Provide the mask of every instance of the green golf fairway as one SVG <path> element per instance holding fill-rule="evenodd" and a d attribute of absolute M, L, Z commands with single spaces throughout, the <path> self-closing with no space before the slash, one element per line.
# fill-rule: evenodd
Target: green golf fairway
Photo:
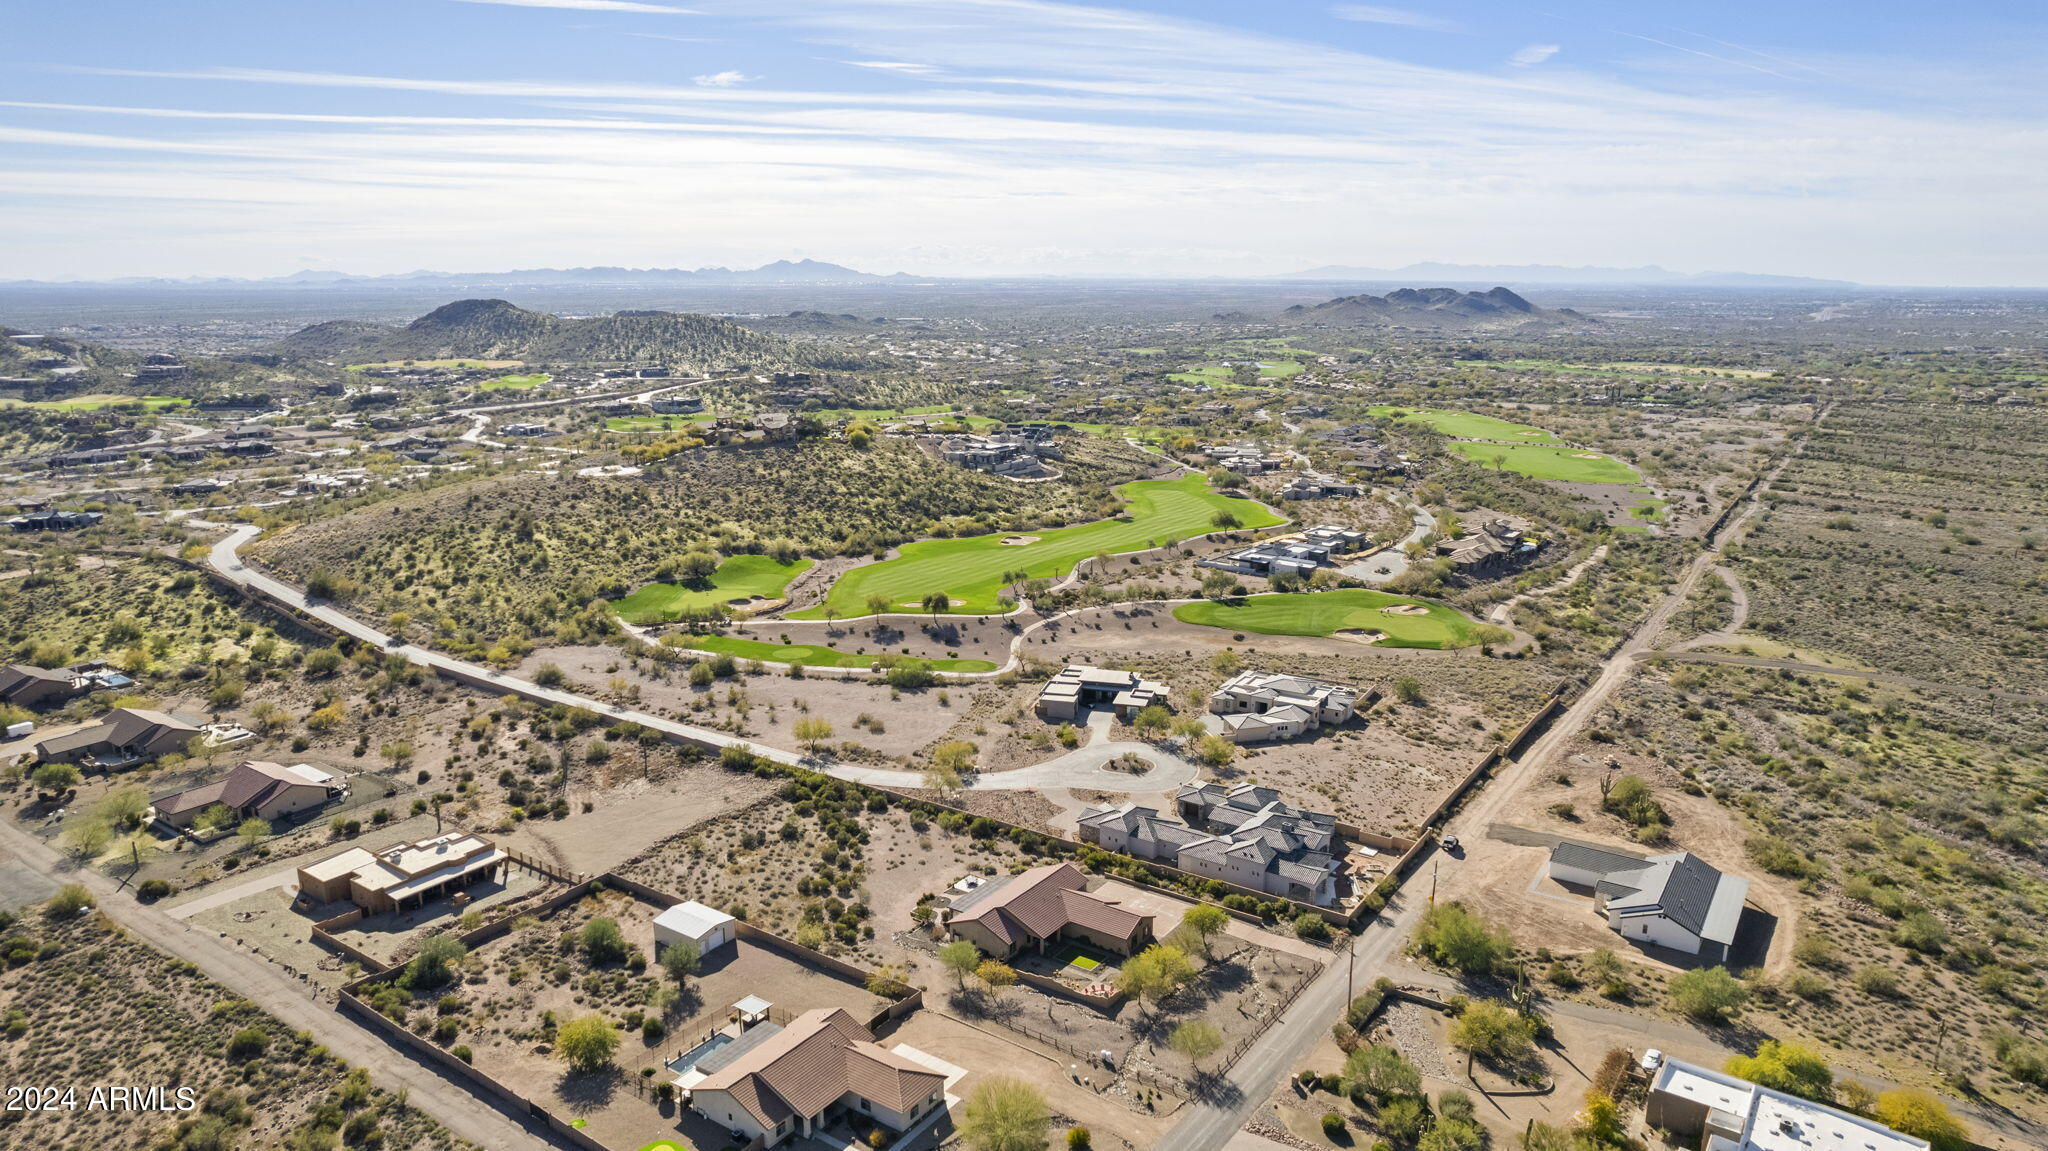
<path fill-rule="evenodd" d="M 1596 453 L 1585 453 L 1572 447 L 1535 444 L 1505 444 L 1453 441 L 1448 446 L 1470 459 L 1487 466 L 1495 466 L 1495 456 L 1503 457 L 1500 464 L 1506 470 L 1537 479 L 1608 484 L 1640 484 L 1643 478 L 1627 463 Z"/>
<path fill-rule="evenodd" d="M 1369 414 L 1378 418 L 1392 417 L 1425 424 L 1444 435 L 1456 438 L 1507 442 L 1556 443 L 1555 437 L 1543 429 L 1469 412 L 1435 409 L 1419 409 L 1388 405 L 1369 408 Z"/>
<path fill-rule="evenodd" d="M 1250 633 L 1325 637 L 1343 630 L 1366 630 L 1384 633 L 1383 646 L 1440 649 L 1460 648 L 1474 644 L 1477 623 L 1453 609 L 1404 596 L 1363 589 L 1343 589 L 1319 593 L 1280 593 L 1251 596 L 1237 602 L 1204 601 L 1178 606 L 1173 615 L 1183 622 Z M 1392 614 L 1381 609 L 1408 604 L 1427 610 L 1423 615 Z"/>
<path fill-rule="evenodd" d="M 149 411 L 158 411 L 167 408 L 189 406 L 192 400 L 165 396 L 137 396 L 118 394 L 93 394 L 60 400 L 30 401 L 0 400 L 0 406 L 21 406 L 40 411 L 65 412 L 88 412 L 118 405 L 138 405 Z"/>
<path fill-rule="evenodd" d="M 800 663 L 815 667 L 869 668 L 882 655 L 847 653 L 833 648 L 813 645 L 772 643 L 729 636 L 702 636 L 691 638 L 684 646 L 689 649 L 732 655 L 737 658 L 779 663 Z M 921 659 L 897 656 L 894 666 L 920 667 L 936 671 L 959 672 L 990 672 L 997 669 L 993 662 L 975 659 Z"/>
<path fill-rule="evenodd" d="M 715 571 L 707 588 L 699 589 L 671 583 L 647 584 L 624 598 L 611 602 L 615 611 L 629 622 L 643 624 L 675 620 L 683 610 L 701 608 L 757 595 L 770 600 L 780 598 L 788 582 L 814 565 L 812 560 L 799 558 L 786 566 L 766 555 L 740 555 L 727 558 Z"/>
<path fill-rule="evenodd" d="M 840 619 L 868 615 L 867 597 L 884 595 L 895 610 L 920 612 L 922 597 L 941 590 L 952 598 L 954 613 L 991 613 L 1001 609 L 997 601 L 1007 572 L 1023 571 L 1032 577 L 1058 578 L 1072 571 L 1076 563 L 1097 553 L 1131 552 L 1215 530 L 1213 519 L 1220 511 L 1233 514 L 1242 528 L 1261 528 L 1284 522 L 1283 518 L 1254 502 L 1210 493 L 1205 476 L 1195 473 L 1177 480 L 1133 481 L 1116 489 L 1128 501 L 1124 518 L 1031 533 L 1035 541 L 1017 546 L 1002 543 L 1010 534 L 998 532 L 974 537 L 917 541 L 903 546 L 897 558 L 850 570 L 833 585 L 825 605 L 792 614 L 791 618 L 823 619 L 829 606 Z"/>
<path fill-rule="evenodd" d="M 478 386 L 480 391 L 489 391 L 512 389 L 530 389 L 551 381 L 552 377 L 549 373 L 528 373 L 503 376 L 486 382 Z"/>

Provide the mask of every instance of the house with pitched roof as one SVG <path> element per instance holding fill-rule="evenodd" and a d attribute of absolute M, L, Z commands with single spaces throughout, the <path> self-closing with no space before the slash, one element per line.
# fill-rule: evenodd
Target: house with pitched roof
<path fill-rule="evenodd" d="M 1725 961 L 1736 936 L 1751 881 L 1724 874 L 1691 853 L 1675 852 L 1644 858 L 1593 846 L 1565 841 L 1553 846 L 1548 871 L 1552 879 L 1593 890 L 1595 911 L 1607 919 L 1610 928 L 1630 941 L 1663 947 L 1698 956 L 1711 963 Z"/>
<path fill-rule="evenodd" d="M 703 1075 L 686 1089 L 689 1107 L 751 1146 L 772 1147 L 793 1136 L 807 1137 L 830 1118 L 849 1111 L 861 1114 L 894 1131 L 903 1131 L 944 1104 L 944 1075 L 876 1044 L 869 1031 L 842 1008 L 807 1011 L 783 1026 L 768 1022 L 756 1024 L 733 1041 L 699 1060 L 694 1069 Z"/>
<path fill-rule="evenodd" d="M 1109 898 L 1086 890 L 1086 875 L 1069 863 L 1062 862 L 1034 868 L 983 885 L 957 898 L 944 913 L 943 924 L 952 936 L 969 941 L 991 957 L 1008 958 L 1026 950 L 1043 951 L 1048 943 L 1063 939 L 1079 939 L 1119 955 L 1131 955 L 1153 939 L 1153 916 L 1132 910 Z"/>
<path fill-rule="evenodd" d="M 1357 689 L 1299 676 L 1246 670 L 1224 682 L 1209 696 L 1209 711 L 1223 718 L 1225 737 L 1240 744 L 1275 739 L 1292 739 L 1325 725 L 1338 726 L 1352 718 L 1357 703 Z"/>
<path fill-rule="evenodd" d="M 191 742 L 204 734 L 199 726 L 158 710 L 123 708 L 109 712 L 99 724 L 43 740 L 36 747 L 38 762 L 62 762 L 105 771 L 133 767 L 170 753 L 183 751 Z"/>
<path fill-rule="evenodd" d="M 25 665 L 0 665 L 0 703 L 26 708 L 63 701 L 88 692 L 93 687 L 90 682 L 72 671 L 60 669 L 47 669 Z"/>
<path fill-rule="evenodd" d="M 219 803 L 235 813 L 238 819 L 257 818 L 270 822 L 321 806 L 346 794 L 346 787 L 338 776 L 307 764 L 287 766 L 263 761 L 245 761 L 220 780 L 164 795 L 152 804 L 153 816 L 175 829 L 189 828 L 203 811 Z"/>
<path fill-rule="evenodd" d="M 1301 809 L 1282 802 L 1274 790 L 1244 783 L 1230 788 L 1212 782 L 1185 786 L 1176 795 L 1176 806 L 1183 822 L 1161 817 L 1157 810 L 1132 803 L 1083 810 L 1077 825 L 1078 839 L 1137 858 L 1159 861 L 1188 872 L 1268 894 L 1319 905 L 1334 904 L 1342 865 L 1334 816 Z"/>

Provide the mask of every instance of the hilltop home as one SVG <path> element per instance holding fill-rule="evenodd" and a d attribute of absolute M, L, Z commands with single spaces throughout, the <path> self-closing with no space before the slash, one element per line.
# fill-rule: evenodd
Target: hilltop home
<path fill-rule="evenodd" d="M 1725 962 L 1736 935 L 1749 887 L 1748 879 L 1728 876 L 1689 853 L 1677 852 L 1642 858 L 1568 841 L 1554 845 L 1548 866 L 1551 879 L 1595 890 L 1595 911 L 1606 918 L 1611 929 L 1630 940 L 1701 956 L 1706 962 Z"/>
<path fill-rule="evenodd" d="M 875 1044 L 871 1033 L 841 1007 L 807 1011 L 783 1027 L 770 1022 L 758 1023 L 732 1042 L 703 1057 L 694 1068 L 707 1074 L 686 1089 L 689 1106 L 751 1147 L 773 1147 L 795 1134 L 807 1138 L 827 1120 L 849 1111 L 866 1116 L 899 1133 L 944 1104 L 944 1076 L 919 1063 Z"/>
<path fill-rule="evenodd" d="M 1246 670 L 1221 684 L 1209 698 L 1209 711 L 1224 718 L 1225 736 L 1238 744 L 1273 739 L 1291 739 L 1326 725 L 1340 725 L 1352 718 L 1357 700 L 1356 689 L 1303 677 Z"/>
<path fill-rule="evenodd" d="M 135 766 L 164 755 L 183 751 L 204 733 L 199 726 L 160 711 L 141 709 L 118 709 L 109 713 L 100 723 L 68 734 L 49 737 L 36 746 L 38 762 L 58 762 L 105 770 L 116 770 Z"/>
<path fill-rule="evenodd" d="M 1085 709 L 1107 705 L 1113 707 L 1117 716 L 1128 721 L 1147 706 L 1165 703 L 1169 692 L 1165 684 L 1144 680 L 1135 673 L 1071 664 L 1049 680 L 1042 688 L 1036 704 L 1037 714 L 1049 721 L 1070 721 L 1079 718 Z"/>
<path fill-rule="evenodd" d="M 943 924 L 954 937 L 964 939 L 995 958 L 1008 958 L 1024 950 L 1043 951 L 1049 941 L 1078 938 L 1119 955 L 1131 955 L 1152 939 L 1153 916 L 1133 911 L 1106 897 L 1086 891 L 1086 876 L 1071 864 L 1063 862 L 1034 868 L 981 886 L 957 898 L 945 912 Z"/>
<path fill-rule="evenodd" d="M 417 907 L 464 887 L 494 878 L 509 856 L 482 837 L 463 832 L 450 832 L 413 843 L 400 843 L 374 852 L 357 847 L 297 870 L 300 894 L 321 903 L 347 899 L 371 914 Z"/>
<path fill-rule="evenodd" d="M 346 794 L 346 787 L 338 776 L 306 764 L 288 766 L 262 761 L 245 761 L 220 780 L 166 795 L 153 803 L 154 816 L 175 829 L 189 828 L 203 811 L 219 803 L 234 812 L 238 819 L 257 818 L 270 822 L 321 806 Z"/>
<path fill-rule="evenodd" d="M 1875 1121 L 1734 1077 L 1667 1057 L 1655 1071 L 1645 1102 L 1645 1122 L 1651 1127 L 1688 1140 L 1697 1139 L 1702 1151 L 1928 1151 L 1930 1142 L 1895 1131 Z"/>
<path fill-rule="evenodd" d="M 1280 801 L 1276 792 L 1246 783 L 1227 789 L 1213 782 L 1183 787 L 1176 795 L 1176 805 L 1185 823 L 1162 818 L 1156 810 L 1133 803 L 1084 810 L 1078 821 L 1078 839 L 1137 858 L 1160 861 L 1188 872 L 1268 894 L 1319 905 L 1334 904 L 1342 861 L 1337 852 L 1335 816 L 1302 810 Z"/>
<path fill-rule="evenodd" d="M 1360 551 L 1370 544 L 1372 538 L 1366 533 L 1333 525 L 1320 525 L 1276 537 L 1219 557 L 1210 557 L 1198 561 L 1199 565 L 1237 573 L 1271 577 L 1284 574 L 1307 577 L 1320 567 L 1334 565 L 1335 557 Z"/>

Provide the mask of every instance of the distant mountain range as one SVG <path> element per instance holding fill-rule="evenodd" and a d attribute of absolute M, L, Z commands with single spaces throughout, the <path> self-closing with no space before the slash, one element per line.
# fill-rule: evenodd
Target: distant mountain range
<path fill-rule="evenodd" d="M 264 278 L 200 277 L 170 278 L 130 277 L 99 281 L 65 281 L 64 286 L 101 285 L 162 288 L 256 286 L 289 288 L 461 286 L 646 285 L 772 285 L 889 283 L 915 280 L 904 273 L 882 275 L 862 272 L 836 264 L 805 259 L 779 260 L 750 270 L 709 267 L 696 269 L 607 267 L 547 268 L 494 272 L 458 273 L 425 271 L 369 276 L 332 271 L 305 270 L 288 275 Z M 7 281 L 18 285 L 52 285 L 54 281 Z"/>
<path fill-rule="evenodd" d="M 275 343 L 267 351 L 293 357 L 363 361 L 461 358 L 526 360 L 540 362 L 653 362 L 706 370 L 732 364 L 755 365 L 805 363 L 820 352 L 802 350 L 778 337 L 759 333 L 728 320 L 694 314 L 657 311 L 623 311 L 607 316 L 571 319 L 521 308 L 501 299 L 468 299 L 444 305 L 402 327 L 352 320 L 338 320 L 309 326 Z"/>
<path fill-rule="evenodd" d="M 1850 281 L 1741 272 L 1676 273 L 1654 265 L 1634 268 L 1572 267 L 1549 265 L 1472 265 L 1426 262 L 1390 269 L 1328 265 L 1273 277 L 1280 279 L 1326 281 L 1350 280 L 1385 282 L 1426 280 L 1447 283 L 1682 286 L 1719 287 L 1852 288 L 1858 286 Z"/>
<path fill-rule="evenodd" d="M 1281 312 L 1277 318 L 1283 324 L 1352 327 L 1401 327 L 1466 330 L 1590 325 L 1596 322 L 1570 309 L 1548 309 L 1537 306 L 1503 286 L 1484 292 L 1462 292 L 1456 289 L 1439 287 L 1423 289 L 1403 288 L 1381 296 L 1363 294 L 1340 297 L 1315 305 L 1295 305 Z"/>

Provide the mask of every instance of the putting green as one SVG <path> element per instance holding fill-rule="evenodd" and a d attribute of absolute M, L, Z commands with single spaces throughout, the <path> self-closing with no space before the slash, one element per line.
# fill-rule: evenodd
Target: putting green
<path fill-rule="evenodd" d="M 1556 437 L 1543 429 L 1479 414 L 1453 410 L 1409 408 L 1391 405 L 1381 405 L 1369 409 L 1369 415 L 1380 418 L 1394 417 L 1409 422 L 1423 423 L 1444 435 L 1459 439 L 1488 440 L 1504 442 L 1556 443 Z"/>
<path fill-rule="evenodd" d="M 1116 489 L 1127 501 L 1124 517 L 1034 533 L 1032 542 L 1017 545 L 1005 544 L 1008 533 L 919 541 L 903 545 L 897 558 L 850 570 L 833 585 L 825 605 L 792 614 L 792 618 L 823 619 L 829 606 L 840 619 L 869 614 L 868 596 L 884 596 L 895 610 L 917 612 L 924 596 L 941 590 L 953 599 L 953 612 L 988 613 L 1001 610 L 998 600 L 1007 572 L 1025 572 L 1030 577 L 1058 578 L 1071 572 L 1077 562 L 1101 552 L 1113 554 L 1141 550 L 1218 529 L 1214 518 L 1227 512 L 1243 528 L 1262 528 L 1283 522 L 1283 518 L 1253 501 L 1211 493 L 1205 477 L 1198 473 L 1176 480 L 1134 481 Z"/>
<path fill-rule="evenodd" d="M 613 609 L 630 623 L 642 624 L 676 620 L 683 611 L 759 596 L 769 600 L 780 598 L 788 582 L 814 565 L 811 559 L 799 559 L 785 565 L 766 555 L 736 555 L 721 563 L 703 589 L 674 583 L 651 583 L 612 603 Z"/>
<path fill-rule="evenodd" d="M 1438 649 L 1460 648 L 1476 644 L 1478 623 L 1446 606 L 1397 595 L 1365 589 L 1342 589 L 1318 593 L 1281 593 L 1250 596 L 1236 602 L 1206 601 L 1181 605 L 1173 615 L 1183 622 L 1250 633 L 1325 637 L 1347 629 L 1382 633 L 1381 646 Z M 1391 607 L 1421 608 L 1423 614 L 1407 614 L 1382 610 Z"/>
<path fill-rule="evenodd" d="M 1506 470 L 1537 479 L 1606 484 L 1640 484 L 1643 478 L 1630 465 L 1610 457 L 1561 445 L 1487 443 L 1454 440 L 1448 446 L 1470 459 L 1488 466 L 1500 466 Z"/>
<path fill-rule="evenodd" d="M 800 663 L 815 667 L 872 668 L 881 655 L 843 652 L 833 648 L 814 645 L 772 643 L 729 636 L 702 636 L 692 638 L 683 645 L 687 649 L 726 654 L 739 658 L 778 663 Z M 951 672 L 990 672 L 997 669 L 993 662 L 975 659 L 921 659 L 897 656 L 893 665 Z"/>

